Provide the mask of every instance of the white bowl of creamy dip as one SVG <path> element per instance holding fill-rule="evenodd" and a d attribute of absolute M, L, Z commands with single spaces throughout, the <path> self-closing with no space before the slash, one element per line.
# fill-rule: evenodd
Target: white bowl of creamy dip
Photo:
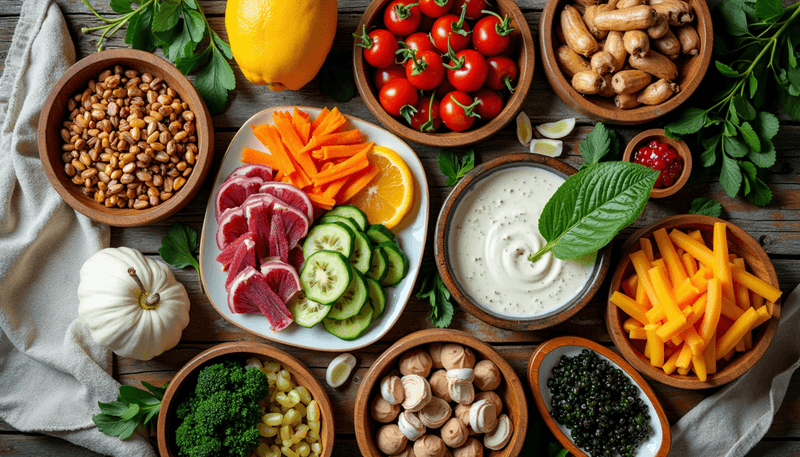
<path fill-rule="evenodd" d="M 577 170 L 555 159 L 525 153 L 503 155 L 477 167 L 467 174 L 453 190 L 445 202 L 437 222 L 435 252 L 440 275 L 452 296 L 473 315 L 495 326 L 515 330 L 534 330 L 558 324 L 573 315 L 590 301 L 597 291 L 607 272 L 610 258 L 609 246 L 584 260 L 563 261 L 548 253 L 534 263 L 527 258 L 546 244 L 538 229 L 538 221 L 544 206 L 559 186 Z"/>

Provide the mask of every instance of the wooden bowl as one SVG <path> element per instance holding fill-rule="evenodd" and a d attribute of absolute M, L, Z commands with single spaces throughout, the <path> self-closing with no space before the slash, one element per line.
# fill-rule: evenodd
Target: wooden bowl
<path fill-rule="evenodd" d="M 464 290 L 454 269 L 449 243 L 452 221 L 459 204 L 475 185 L 494 172 L 514 167 L 532 167 L 544 169 L 561 177 L 566 178 L 578 171 L 559 160 L 535 154 L 521 153 L 511 153 L 502 155 L 478 166 L 465 175 L 453 189 L 445 201 L 436 224 L 434 252 L 438 271 L 452 297 L 472 314 L 490 325 L 516 331 L 530 331 L 552 326 L 562 322 L 574 315 L 590 301 L 599 289 L 608 271 L 611 257 L 611 244 L 599 251 L 595 266 L 583 288 L 570 300 L 562 306 L 544 313 L 527 317 L 513 317 L 496 313 L 480 304 Z"/>
<path fill-rule="evenodd" d="M 402 338 L 381 354 L 371 367 L 361 382 L 356 399 L 354 417 L 356 439 L 362 455 L 366 457 L 384 457 L 375 443 L 375 436 L 379 428 L 383 425 L 372 418 L 369 410 L 370 402 L 375 395 L 380 395 L 380 381 L 391 371 L 396 369 L 401 355 L 412 349 L 434 343 L 455 343 L 469 348 L 475 353 L 476 359 L 489 359 L 499 368 L 504 380 L 495 391 L 503 401 L 503 413 L 508 415 L 513 425 L 513 433 L 508 443 L 502 450 L 496 451 L 485 449 L 484 456 L 499 457 L 515 457 L 519 455 L 523 446 L 528 426 L 528 412 L 525 391 L 518 376 L 513 369 L 497 351 L 487 344 L 461 331 L 437 329 L 428 329 L 413 333 Z"/>
<path fill-rule="evenodd" d="M 284 351 L 263 343 L 239 341 L 220 344 L 205 350 L 180 369 L 170 382 L 163 398 L 158 419 L 157 430 L 158 449 L 161 457 L 178 457 L 178 449 L 175 443 L 175 432 L 180 423 L 176 416 L 177 407 L 193 392 L 199 372 L 207 366 L 227 360 L 244 361 L 251 357 L 257 357 L 263 360 L 270 359 L 279 363 L 290 373 L 297 384 L 305 386 L 320 406 L 321 418 L 320 440 L 323 448 L 322 457 L 331 457 L 334 441 L 334 414 L 330 400 L 324 388 L 304 364 Z"/>
<path fill-rule="evenodd" d="M 514 30 L 510 35 L 517 46 L 518 81 L 513 95 L 508 98 L 502 111 L 498 116 L 487 123 L 463 132 L 423 133 L 409 127 L 405 120 L 394 118 L 385 111 L 379 101 L 373 79 L 373 70 L 363 59 L 363 48 L 354 45 L 353 52 L 355 82 L 361 97 L 369 109 L 387 129 L 408 140 L 436 147 L 455 147 L 475 143 L 491 136 L 513 121 L 521 108 L 531 86 L 535 59 L 533 37 L 527 22 L 522 12 L 513 0 L 497 0 L 495 9 L 501 17 L 510 16 Z M 361 33 L 366 25 L 367 32 L 374 27 L 381 27 L 383 10 L 392 0 L 373 0 L 366 9 L 356 30 Z"/>
<path fill-rule="evenodd" d="M 667 137 L 664 133 L 664 129 L 651 129 L 642 132 L 633 138 L 628 144 L 623 155 L 623 161 L 633 161 L 634 154 L 642 147 L 654 140 L 668 144 L 676 151 L 683 161 L 683 170 L 677 181 L 670 186 L 665 188 L 652 188 L 650 195 L 651 198 L 663 198 L 672 195 L 680 190 L 686 183 L 691 175 L 692 167 L 692 154 L 687 144 L 682 140 L 677 140 Z"/>
<path fill-rule="evenodd" d="M 663 409 L 653 391 L 641 376 L 617 354 L 604 346 L 584 338 L 572 336 L 564 336 L 551 339 L 540 345 L 533 354 L 528 365 L 528 379 L 538 409 L 545 422 L 553 434 L 572 455 L 582 457 L 588 456 L 574 444 L 567 428 L 554 420 L 550 414 L 550 392 L 547 386 L 547 381 L 562 355 L 573 357 L 579 355 L 584 348 L 592 350 L 624 372 L 634 385 L 640 388 L 639 396 L 647 404 L 651 419 L 650 424 L 655 432 L 649 439 L 641 444 L 636 453 L 636 457 L 666 457 L 669 453 L 671 442 L 670 427 Z"/>
<path fill-rule="evenodd" d="M 38 126 L 38 143 L 40 159 L 51 184 L 65 201 L 74 209 L 96 221 L 119 227 L 144 226 L 163 219 L 173 214 L 189 202 L 199 189 L 210 167 L 214 150 L 214 133 L 210 115 L 203 101 L 189 80 L 169 62 L 151 53 L 130 49 L 114 49 L 93 54 L 81 60 L 67 70 L 51 91 L 44 105 Z M 195 128 L 198 139 L 197 160 L 184 186 L 168 200 L 156 206 L 141 210 L 122 208 L 108 208 L 83 194 L 64 171 L 64 163 L 61 158 L 63 141 L 59 133 L 68 114 L 67 109 L 68 100 L 85 89 L 89 81 L 96 78 L 104 70 L 113 68 L 116 64 L 161 78 L 180 95 L 181 100 L 187 103 L 195 116 Z"/>
<path fill-rule="evenodd" d="M 634 347 L 621 325 L 628 316 L 609 300 L 606 312 L 606 325 L 613 342 L 625 359 L 639 371 L 648 377 L 664 384 L 683 389 L 702 389 L 719 386 L 732 381 L 748 371 L 767 350 L 775 334 L 780 316 L 780 300 L 774 303 L 768 302 L 764 303 L 772 312 L 772 319 L 753 330 L 752 336 L 753 348 L 747 352 L 737 353 L 729 363 L 723 365 L 724 361 L 718 361 L 718 373 L 708 375 L 706 381 L 701 381 L 692 373 L 683 376 L 675 372 L 669 375 L 659 368 L 653 367 L 643 355 L 640 348 Z M 726 222 L 729 251 L 744 259 L 748 271 L 775 287 L 779 287 L 778 279 L 774 268 L 769 258 L 758 242 L 742 229 L 729 222 L 709 216 L 691 215 L 677 215 L 664 218 L 640 229 L 631 235 L 622 246 L 620 262 L 614 271 L 608 297 L 620 290 L 622 280 L 629 277 L 634 270 L 629 258 L 629 254 L 640 249 L 639 240 L 644 237 L 651 237 L 652 233 L 662 228 L 686 231 L 700 230 L 708 246 L 712 246 L 713 223 L 718 222 Z M 653 241 L 654 249 L 658 248 Z"/>
<path fill-rule="evenodd" d="M 623 110 L 616 107 L 613 99 L 597 96 L 585 96 L 572 89 L 571 81 L 567 79 L 558 66 L 555 53 L 560 43 L 556 36 L 554 24 L 558 19 L 563 6 L 575 2 L 570 0 L 557 0 L 546 2 L 539 25 L 539 40 L 545 74 L 552 88 L 562 101 L 572 109 L 592 119 L 618 125 L 632 125 L 645 123 L 657 119 L 675 109 L 691 96 L 700 84 L 709 66 L 713 49 L 713 34 L 712 17 L 706 2 L 702 0 L 686 0 L 692 5 L 696 19 L 692 24 L 696 27 L 700 40 L 700 53 L 692 57 L 681 56 L 676 61 L 679 71 L 679 77 L 674 82 L 680 86 L 680 91 L 665 102 L 658 105 L 650 106 L 642 105 L 633 109 Z"/>

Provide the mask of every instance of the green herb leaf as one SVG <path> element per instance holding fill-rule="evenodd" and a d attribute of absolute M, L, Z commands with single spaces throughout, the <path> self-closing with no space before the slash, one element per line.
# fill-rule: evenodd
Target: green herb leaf
<path fill-rule="evenodd" d="M 800 121 L 800 97 L 796 97 L 791 95 L 785 88 L 781 87 L 779 89 L 779 100 L 780 104 L 783 108 L 789 115 L 794 121 Z"/>
<path fill-rule="evenodd" d="M 160 7 L 153 18 L 152 29 L 153 32 L 161 32 L 166 31 L 176 26 L 180 17 L 181 8 L 181 0 L 164 0 L 160 3 Z"/>
<path fill-rule="evenodd" d="M 730 35 L 737 36 L 747 35 L 748 31 L 747 21 L 745 13 L 742 7 L 743 2 L 735 2 L 729 0 L 718 5 L 717 9 L 721 14 L 725 28 Z"/>
<path fill-rule="evenodd" d="M 762 148 L 760 152 L 750 151 L 747 157 L 754 165 L 760 168 L 767 168 L 772 167 L 775 163 L 777 158 L 776 155 L 776 151 L 773 144 L 770 140 L 766 140 L 762 138 Z"/>
<path fill-rule="evenodd" d="M 355 96 L 357 92 L 353 74 L 350 52 L 335 50 L 330 52 L 321 70 L 321 89 L 324 94 L 338 102 L 345 103 L 349 101 Z"/>
<path fill-rule="evenodd" d="M 110 6 L 113 11 L 118 14 L 126 14 L 132 12 L 133 10 L 131 7 L 131 0 L 110 0 Z"/>
<path fill-rule="evenodd" d="M 598 122 L 580 145 L 580 152 L 586 163 L 590 166 L 599 163 L 602 158 L 609 153 L 611 146 L 611 135 L 610 131 L 602 122 Z"/>
<path fill-rule="evenodd" d="M 720 184 L 722 185 L 723 189 L 729 196 L 734 197 L 737 195 L 741 187 L 742 180 L 742 176 L 738 162 L 734 159 L 730 158 L 727 154 L 722 154 L 723 159 L 720 174 Z"/>
<path fill-rule="evenodd" d="M 743 122 L 740 127 L 740 131 L 745 142 L 752 152 L 756 152 L 757 153 L 761 152 L 761 143 L 759 138 L 757 134 L 750 124 L 749 122 Z"/>
<path fill-rule="evenodd" d="M 180 33 L 171 40 L 169 40 L 169 44 L 163 49 L 168 60 L 175 62 L 185 57 L 193 55 L 196 44 L 193 40 L 189 31 L 188 25 L 185 22 Z"/>
<path fill-rule="evenodd" d="M 209 29 L 214 43 L 224 55 L 228 59 L 232 59 L 233 57 L 232 51 L 229 44 L 222 40 L 220 36 L 213 29 Z"/>
<path fill-rule="evenodd" d="M 713 166 L 716 161 L 716 157 L 717 155 L 716 150 L 719 144 L 722 137 L 719 133 L 718 135 L 705 139 L 702 143 L 704 151 L 701 155 L 701 160 L 704 167 L 709 167 Z"/>
<path fill-rule="evenodd" d="M 439 153 L 438 160 L 439 169 L 447 178 L 445 186 L 453 186 L 468 172 L 474 168 L 474 150 L 471 149 L 462 154 L 461 160 L 455 152 L 447 150 L 443 150 Z"/>
<path fill-rule="evenodd" d="M 772 198 L 772 193 L 769 188 L 760 177 L 758 177 L 754 168 L 753 170 L 745 169 L 750 186 L 750 192 L 746 193 L 746 198 L 755 205 L 762 206 L 769 204 Z"/>
<path fill-rule="evenodd" d="M 151 29 L 153 17 L 153 13 L 154 3 L 148 6 L 141 7 L 141 11 L 132 16 L 128 24 L 125 36 L 124 41 L 135 49 L 143 50 L 148 52 L 152 52 L 158 41 L 153 34 Z"/>
<path fill-rule="evenodd" d="M 227 101 L 228 91 L 235 89 L 235 77 L 231 68 L 226 59 L 217 47 L 212 47 L 211 59 L 208 64 L 199 71 L 195 83 L 198 92 L 204 99 L 212 114 L 220 113 L 223 109 Z"/>
<path fill-rule="evenodd" d="M 679 117 L 665 127 L 665 131 L 667 135 L 673 138 L 677 136 L 695 133 L 701 130 L 706 124 L 708 120 L 707 111 L 696 108 L 689 108 L 682 111 Z"/>
<path fill-rule="evenodd" d="M 453 306 L 450 300 L 451 295 L 444 284 L 433 262 L 426 262 L 421 267 L 419 275 L 422 279 L 419 290 L 414 296 L 421 299 L 427 299 L 431 306 L 430 319 L 433 324 L 439 328 L 447 328 L 451 324 L 454 311 Z"/>
<path fill-rule="evenodd" d="M 718 201 L 705 197 L 701 197 L 693 200 L 688 213 L 690 214 L 705 215 L 719 218 L 721 216 L 722 206 Z"/>
<path fill-rule="evenodd" d="M 102 413 L 109 415 L 120 417 L 124 415 L 128 411 L 130 404 L 122 401 L 112 401 L 114 402 L 105 403 L 99 402 L 98 405 Z"/>
<path fill-rule="evenodd" d="M 774 18 L 781 15 L 783 12 L 783 8 L 780 0 L 756 0 L 754 10 L 756 15 L 760 18 L 766 20 Z"/>
<path fill-rule="evenodd" d="M 738 158 L 743 157 L 748 154 L 748 148 L 746 144 L 736 136 L 731 137 L 725 137 L 723 141 L 724 149 L 726 153 L 732 157 Z"/>
<path fill-rule="evenodd" d="M 722 75 L 727 77 L 736 78 L 741 76 L 741 74 L 733 69 L 729 66 L 719 61 L 715 61 L 715 65 L 717 69 Z"/>
<path fill-rule="evenodd" d="M 774 115 L 768 112 L 762 112 L 759 112 L 754 124 L 754 128 L 760 137 L 765 140 L 771 140 L 778 132 L 780 125 L 778 118 Z"/>
<path fill-rule="evenodd" d="M 177 222 L 170 227 L 168 235 L 162 239 L 162 245 L 158 251 L 163 260 L 177 268 L 181 269 L 192 265 L 199 273 L 199 264 L 193 253 L 198 248 L 198 239 L 197 232 L 193 229 L 179 222 Z"/>
<path fill-rule="evenodd" d="M 639 217 L 649 197 L 650 192 L 660 172 L 631 162 L 604 162 L 583 170 L 569 177 L 558 189 L 545 206 L 539 220 L 538 227 L 547 244 L 538 252 L 528 257 L 533 262 L 551 249 L 556 257 L 563 260 L 577 259 L 600 249 L 610 242 L 617 233 Z"/>
<path fill-rule="evenodd" d="M 197 0 L 183 0 L 184 5 L 193 10 L 197 10 L 198 9 L 198 5 L 196 1 Z"/>
<path fill-rule="evenodd" d="M 206 28 L 205 20 L 203 14 L 198 11 L 189 9 L 183 9 L 184 27 L 188 32 L 193 42 L 197 43 L 201 42 L 205 34 Z"/>
<path fill-rule="evenodd" d="M 158 413 L 167 384 L 159 388 L 143 382 L 150 392 L 132 386 L 120 386 L 119 393 L 116 401 L 108 403 L 99 402 L 98 405 L 102 413 L 92 417 L 93 422 L 98 426 L 98 430 L 106 435 L 115 436 L 122 440 L 129 438 L 140 424 L 147 425 Z M 158 396 L 151 392 L 158 392 Z"/>
<path fill-rule="evenodd" d="M 167 383 L 160 387 L 155 386 L 145 381 L 141 381 L 142 385 L 146 388 L 153 394 L 156 399 L 162 400 L 165 393 L 167 389 Z"/>
<path fill-rule="evenodd" d="M 207 47 L 201 52 L 194 55 L 188 55 L 185 57 L 177 59 L 175 63 L 176 67 L 184 74 L 190 74 L 205 64 L 212 52 L 212 47 Z"/>
<path fill-rule="evenodd" d="M 742 119 L 749 121 L 754 119 L 756 115 L 756 111 L 750 103 L 744 97 L 740 95 L 734 96 L 732 101 L 736 111 Z"/>

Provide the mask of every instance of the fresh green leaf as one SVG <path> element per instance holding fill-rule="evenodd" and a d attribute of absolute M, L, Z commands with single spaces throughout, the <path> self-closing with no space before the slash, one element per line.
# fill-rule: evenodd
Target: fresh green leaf
<path fill-rule="evenodd" d="M 727 154 L 722 154 L 722 164 L 720 174 L 720 183 L 723 189 L 729 196 L 734 197 L 737 195 L 741 187 L 742 180 L 742 176 L 738 162 L 734 159 L 730 158 Z"/>
<path fill-rule="evenodd" d="M 760 206 L 765 206 L 771 202 L 772 197 L 772 193 L 769 188 L 763 180 L 757 176 L 747 178 L 750 180 L 751 190 L 746 196 L 749 201 L 755 205 Z"/>
<path fill-rule="evenodd" d="M 679 117 L 665 127 L 668 136 L 675 138 L 675 135 L 685 135 L 695 133 L 701 130 L 706 124 L 708 120 L 707 111 L 696 108 L 689 108 L 684 110 L 680 113 Z"/>
<path fill-rule="evenodd" d="M 105 403 L 99 402 L 98 405 L 102 413 L 107 415 L 119 417 L 123 416 L 127 412 L 129 408 L 130 404 L 122 401 L 112 401 L 114 402 Z"/>
<path fill-rule="evenodd" d="M 162 400 L 165 393 L 167 389 L 168 383 L 166 383 L 160 387 L 155 386 L 145 381 L 141 381 L 142 385 L 150 391 L 157 399 Z"/>
<path fill-rule="evenodd" d="M 320 81 L 322 92 L 326 95 L 338 102 L 343 103 L 350 101 L 355 96 L 357 92 L 352 69 L 351 58 L 348 52 L 336 50 L 330 52 L 321 70 Z"/>
<path fill-rule="evenodd" d="M 761 152 L 761 143 L 759 137 L 755 131 L 752 127 L 749 122 L 743 122 L 740 127 L 740 131 L 745 142 L 751 151 L 756 152 L 756 153 Z"/>
<path fill-rule="evenodd" d="M 580 145 L 580 152 L 585 161 L 589 165 L 598 164 L 603 157 L 608 154 L 611 149 L 611 134 L 609 129 L 601 122 L 597 122 L 595 126 Z"/>
<path fill-rule="evenodd" d="M 139 412 L 140 408 L 138 404 L 134 403 L 129 405 L 128 409 L 120 416 L 120 419 L 126 421 L 134 418 Z"/>
<path fill-rule="evenodd" d="M 564 260 L 576 259 L 601 249 L 612 240 L 617 233 L 639 217 L 646 203 L 659 172 L 635 163 L 627 162 L 604 162 L 583 170 L 569 177 L 559 188 L 545 206 L 539 220 L 539 231 L 547 242 L 540 251 L 530 256 L 530 260 L 535 261 L 552 248 L 555 257 Z"/>
<path fill-rule="evenodd" d="M 419 289 L 415 296 L 421 299 L 427 299 L 431 306 L 430 319 L 433 324 L 439 328 L 447 328 L 451 324 L 454 311 L 452 303 L 450 301 L 450 294 L 440 277 L 437 268 L 433 262 L 426 262 L 421 267 L 419 276 L 423 279 Z"/>
<path fill-rule="evenodd" d="M 749 76 L 749 86 L 750 99 L 754 98 L 757 92 L 758 86 L 758 81 L 755 75 L 755 72 L 751 72 Z"/>
<path fill-rule="evenodd" d="M 756 115 L 756 111 L 748 101 L 744 97 L 740 95 L 734 96 L 732 101 L 738 115 L 743 119 L 749 121 L 754 119 Z"/>
<path fill-rule="evenodd" d="M 741 76 L 741 74 L 729 66 L 717 60 L 715 61 L 715 65 L 718 71 L 724 76 L 733 78 L 737 78 Z"/>
<path fill-rule="evenodd" d="M 198 9 L 198 5 L 196 1 L 197 0 L 183 0 L 184 5 L 193 10 L 197 10 Z"/>
<path fill-rule="evenodd" d="M 749 151 L 747 146 L 737 135 L 732 137 L 724 137 L 723 142 L 724 151 L 729 155 L 736 158 L 744 157 Z"/>
<path fill-rule="evenodd" d="M 124 15 L 125 14 L 130 13 L 134 10 L 131 7 L 131 0 L 110 0 L 110 7 L 115 13 Z"/>
<path fill-rule="evenodd" d="M 722 136 L 718 134 L 712 137 L 706 139 L 702 141 L 702 145 L 705 151 L 701 155 L 701 160 L 704 167 L 709 167 L 713 166 L 716 161 L 716 157 L 717 155 L 716 151 L 722 137 Z"/>
<path fill-rule="evenodd" d="M 705 197 L 702 197 L 692 200 L 688 213 L 691 214 L 705 215 L 719 218 L 722 210 L 722 205 L 715 200 Z"/>
<path fill-rule="evenodd" d="M 153 32 L 161 32 L 166 31 L 176 26 L 180 17 L 181 8 L 181 0 L 164 0 L 160 3 L 160 7 L 153 18 L 152 29 Z"/>
<path fill-rule="evenodd" d="M 792 40 L 791 35 L 787 35 L 787 43 L 788 49 L 787 53 L 788 57 L 788 61 L 791 68 L 798 68 L 797 59 L 795 53 L 795 49 Z"/>
<path fill-rule="evenodd" d="M 184 23 L 179 34 L 172 39 L 166 47 L 162 47 L 168 60 L 172 62 L 175 62 L 188 56 L 193 55 L 196 44 L 190 35 L 188 26 Z"/>
<path fill-rule="evenodd" d="M 735 104 L 731 104 L 730 107 L 729 111 L 730 119 L 730 123 L 735 126 L 739 126 L 740 124 L 740 120 Z M 735 131 L 735 129 L 731 129 L 731 131 Z M 732 135 L 728 135 L 731 136 L 735 135 L 735 133 Z"/>
<path fill-rule="evenodd" d="M 207 104 L 212 115 L 220 113 L 223 109 L 227 101 L 228 91 L 235 89 L 235 76 L 227 60 L 217 47 L 212 47 L 212 52 L 210 60 L 207 65 L 200 70 L 195 81 L 195 86 Z"/>
<path fill-rule="evenodd" d="M 201 42 L 205 34 L 206 29 L 205 18 L 201 12 L 189 9 L 189 10 L 184 9 L 183 13 L 184 21 L 184 27 L 187 31 L 193 42 L 197 43 Z"/>
<path fill-rule="evenodd" d="M 729 0 L 719 4 L 717 9 L 723 19 L 725 28 L 730 35 L 737 36 L 747 35 L 748 31 L 747 21 L 745 13 L 741 5 L 744 2 L 735 2 Z"/>
<path fill-rule="evenodd" d="M 728 137 L 733 137 L 737 135 L 737 133 L 736 124 L 730 121 L 726 121 L 724 125 L 724 127 L 723 131 L 725 136 Z M 732 108 L 732 110 L 734 109 L 736 108 Z M 738 118 L 737 121 L 738 123 Z"/>
<path fill-rule="evenodd" d="M 212 47 L 206 47 L 203 51 L 197 54 L 187 56 L 182 58 L 178 58 L 175 62 L 176 67 L 184 74 L 190 74 L 206 63 L 212 52 Z"/>
<path fill-rule="evenodd" d="M 154 4 L 140 8 L 140 12 L 132 16 L 128 24 L 125 36 L 124 41 L 135 49 L 143 50 L 148 52 L 152 52 L 158 41 L 153 34 L 151 29 L 153 17 L 153 12 Z"/>
<path fill-rule="evenodd" d="M 783 8 L 780 0 L 757 0 L 755 4 L 755 14 L 760 18 L 764 20 L 769 20 L 781 15 L 783 12 Z"/>
<path fill-rule="evenodd" d="M 438 160 L 439 169 L 447 178 L 445 186 L 453 186 L 468 172 L 474 168 L 474 149 L 463 153 L 460 159 L 456 153 L 448 150 L 443 150 L 439 153 Z"/>
<path fill-rule="evenodd" d="M 232 59 L 233 57 L 232 51 L 229 44 L 224 41 L 213 29 L 209 29 L 214 43 L 225 56 L 228 59 Z"/>
<path fill-rule="evenodd" d="M 778 132 L 780 125 L 778 118 L 771 113 L 762 111 L 758 113 L 758 115 L 754 123 L 754 127 L 759 136 L 760 137 L 765 140 L 771 140 Z"/>
<path fill-rule="evenodd" d="M 747 157 L 753 164 L 760 168 L 768 168 L 774 165 L 776 161 L 776 151 L 773 144 L 770 140 L 766 140 L 762 138 L 762 148 L 760 152 L 751 151 Z"/>
<path fill-rule="evenodd" d="M 548 444 L 548 453 L 549 457 L 567 457 L 569 454 L 568 450 L 564 448 L 558 443 L 552 442 Z"/>
<path fill-rule="evenodd" d="M 198 248 L 198 239 L 197 232 L 193 229 L 179 222 L 177 222 L 170 227 L 168 235 L 162 238 L 162 245 L 158 250 L 163 260 L 177 268 L 181 269 L 188 266 L 192 266 L 199 271 L 199 264 L 193 253 Z"/>
<path fill-rule="evenodd" d="M 123 421 L 118 417 L 105 414 L 99 414 L 92 417 L 93 422 L 97 425 L 99 431 L 104 434 L 111 436 L 116 436 L 121 438 L 124 436 L 130 436 L 131 422 L 134 430 L 137 424 L 138 423 L 130 421 Z"/>
<path fill-rule="evenodd" d="M 800 122 L 800 97 L 795 97 L 790 94 L 787 90 L 780 86 L 779 91 L 779 101 L 782 108 L 788 113 L 792 120 Z"/>
<path fill-rule="evenodd" d="M 130 403 L 135 403 L 141 405 L 158 405 L 162 402 L 151 393 L 145 390 L 132 386 L 126 385 L 122 385 L 119 389 L 118 401 L 122 401 Z"/>

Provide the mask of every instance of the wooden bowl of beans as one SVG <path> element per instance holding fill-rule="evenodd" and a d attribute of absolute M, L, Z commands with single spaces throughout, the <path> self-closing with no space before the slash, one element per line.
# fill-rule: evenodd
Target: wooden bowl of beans
<path fill-rule="evenodd" d="M 96 221 L 122 227 L 148 225 L 172 215 L 192 199 L 205 178 L 213 156 L 214 138 L 210 115 L 202 99 L 187 78 L 169 62 L 150 53 L 128 49 L 117 49 L 97 53 L 83 59 L 68 69 L 51 91 L 43 108 L 38 127 L 39 154 L 46 174 L 54 188 L 72 208 Z"/>

